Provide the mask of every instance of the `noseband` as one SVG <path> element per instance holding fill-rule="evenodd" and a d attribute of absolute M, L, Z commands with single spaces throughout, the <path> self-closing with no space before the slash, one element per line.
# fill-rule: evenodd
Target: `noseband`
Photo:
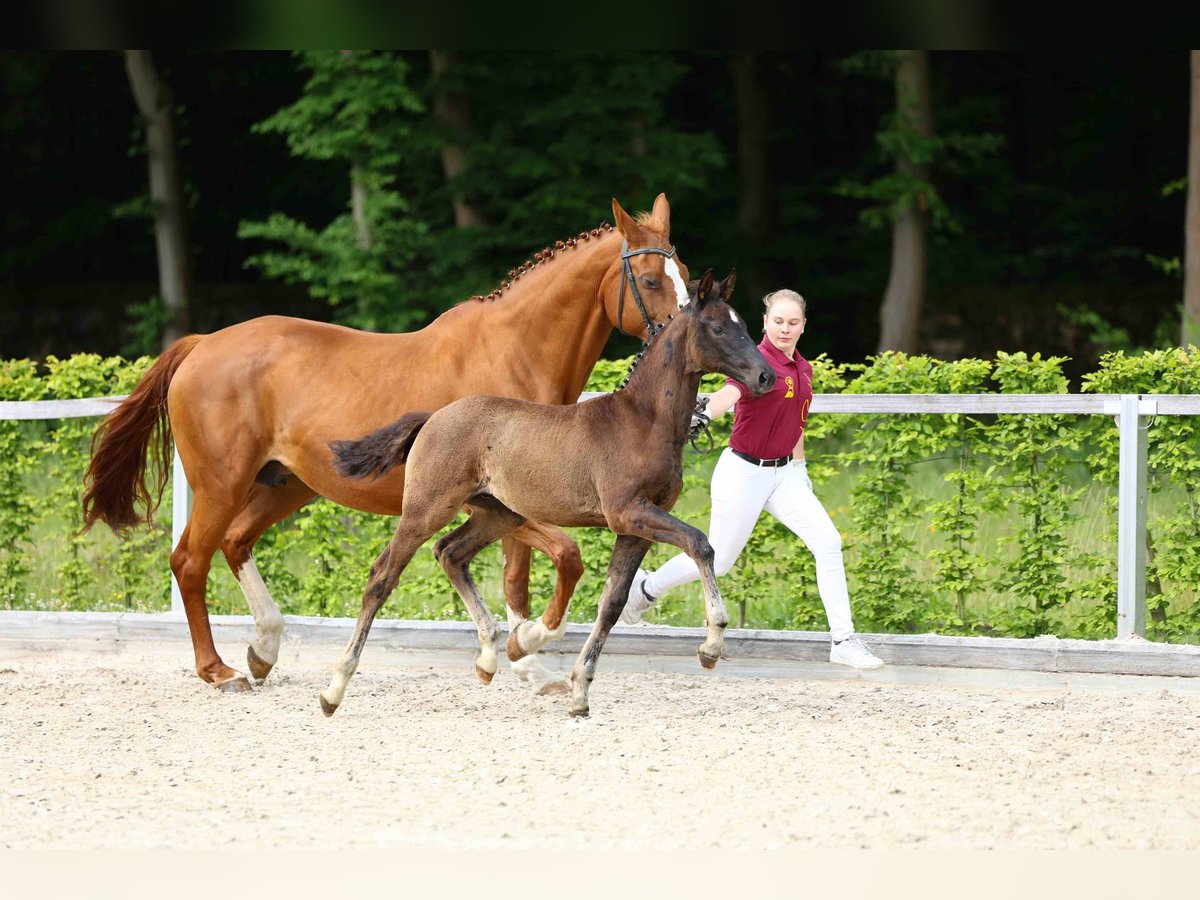
<path fill-rule="evenodd" d="M 623 270 L 618 301 L 617 329 L 627 335 L 620 326 L 623 319 L 623 306 L 627 282 L 647 328 L 648 337 L 652 337 L 664 326 L 655 324 L 651 321 L 637 286 L 635 278 L 629 260 L 635 256 L 645 254 L 655 254 L 668 258 L 674 257 L 676 251 L 673 245 L 668 251 L 660 248 L 645 248 L 633 251 L 629 251 L 627 240 L 622 240 L 621 257 Z"/>

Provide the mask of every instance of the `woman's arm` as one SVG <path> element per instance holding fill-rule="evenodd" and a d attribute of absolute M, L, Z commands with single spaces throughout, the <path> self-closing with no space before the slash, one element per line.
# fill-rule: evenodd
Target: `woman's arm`
<path fill-rule="evenodd" d="M 737 403 L 741 395 L 737 387 L 733 385 L 726 385 L 716 392 L 709 395 L 709 402 L 705 412 L 710 419 L 715 419 L 725 414 Z"/>

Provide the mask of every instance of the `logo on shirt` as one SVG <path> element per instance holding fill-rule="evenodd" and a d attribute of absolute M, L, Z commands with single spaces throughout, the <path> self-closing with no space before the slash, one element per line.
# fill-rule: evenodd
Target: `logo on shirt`
<path fill-rule="evenodd" d="M 795 386 L 793 378 L 790 375 L 785 377 L 785 381 L 787 386 L 787 391 L 784 399 L 795 397 Z"/>

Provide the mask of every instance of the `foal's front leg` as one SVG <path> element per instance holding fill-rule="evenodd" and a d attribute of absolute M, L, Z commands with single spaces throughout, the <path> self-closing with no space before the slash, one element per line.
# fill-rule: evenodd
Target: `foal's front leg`
<path fill-rule="evenodd" d="M 578 657 L 571 676 L 571 688 L 572 698 L 568 713 L 574 716 L 584 717 L 589 714 L 588 691 L 594 677 L 597 661 L 611 629 L 616 622 L 622 610 L 635 573 L 650 546 L 650 541 L 627 535 L 619 535 L 616 539 L 594 626 Z"/>
<path fill-rule="evenodd" d="M 627 508 L 609 516 L 610 527 L 623 533 L 634 534 L 655 542 L 672 544 L 685 552 L 698 567 L 705 597 L 707 637 L 698 649 L 699 661 L 704 668 L 712 669 L 722 655 L 725 631 L 728 624 L 728 614 L 719 591 L 714 565 L 714 552 L 705 534 L 700 530 L 677 519 L 644 498 L 640 498 Z"/>

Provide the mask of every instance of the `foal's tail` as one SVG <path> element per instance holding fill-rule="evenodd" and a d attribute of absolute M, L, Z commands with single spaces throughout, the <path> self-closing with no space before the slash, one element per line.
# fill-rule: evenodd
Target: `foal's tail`
<path fill-rule="evenodd" d="M 91 460 L 84 478 L 86 488 L 82 497 L 84 533 L 99 520 L 104 521 L 119 534 L 151 519 L 160 502 L 172 461 L 170 424 L 167 414 L 167 393 L 175 371 L 204 335 L 190 335 L 178 340 L 158 358 L 128 397 L 99 424 L 91 441 Z M 153 455 L 157 470 L 153 489 L 147 482 L 147 452 Z M 142 514 L 137 511 L 138 504 L 145 510 Z"/>
<path fill-rule="evenodd" d="M 333 453 L 335 469 L 342 476 L 356 479 L 379 478 L 407 460 L 413 444 L 420 430 L 433 414 L 425 411 L 407 413 L 396 421 L 356 440 L 331 441 L 330 447 Z"/>

